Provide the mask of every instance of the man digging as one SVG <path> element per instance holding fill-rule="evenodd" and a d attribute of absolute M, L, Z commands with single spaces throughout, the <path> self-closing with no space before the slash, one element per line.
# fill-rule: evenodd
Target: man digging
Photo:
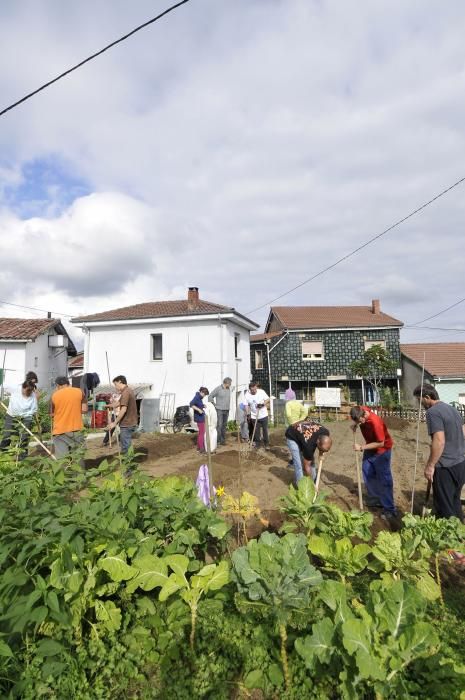
<path fill-rule="evenodd" d="M 351 407 L 350 416 L 354 423 L 352 429 L 355 434 L 358 425 L 365 440 L 364 446 L 354 442 L 354 450 L 363 452 L 362 463 L 362 469 L 363 477 L 368 494 L 367 505 L 371 507 L 383 507 L 381 518 L 389 522 L 397 518 L 398 514 L 394 504 L 393 489 L 393 481 L 391 469 L 391 460 L 393 441 L 383 420 L 366 406 Z"/>
<path fill-rule="evenodd" d="M 296 485 L 304 476 L 309 476 L 316 482 L 317 473 L 314 461 L 314 455 L 317 448 L 321 457 L 331 449 L 332 441 L 328 429 L 316 422 L 308 420 L 303 420 L 295 423 L 287 428 L 285 435 L 288 447 L 292 457 L 292 462 L 294 469 Z"/>

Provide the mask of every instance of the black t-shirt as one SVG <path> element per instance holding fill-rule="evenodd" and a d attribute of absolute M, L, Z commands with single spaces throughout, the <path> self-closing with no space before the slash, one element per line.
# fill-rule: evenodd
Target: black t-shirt
<path fill-rule="evenodd" d="M 310 421 L 301 421 L 288 427 L 285 434 L 286 438 L 295 441 L 299 446 L 302 452 L 303 456 L 306 460 L 313 461 L 314 453 L 317 447 L 317 441 L 320 436 L 329 436 L 330 434 L 328 429 L 316 422 Z"/>

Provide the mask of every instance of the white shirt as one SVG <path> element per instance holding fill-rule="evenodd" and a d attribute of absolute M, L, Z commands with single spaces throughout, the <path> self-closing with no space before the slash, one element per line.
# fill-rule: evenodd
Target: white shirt
<path fill-rule="evenodd" d="M 250 408 L 250 414 L 252 419 L 255 420 L 257 417 L 257 404 L 263 404 L 270 399 L 263 389 L 258 389 L 254 395 L 249 391 L 246 392 L 245 397 L 246 402 Z M 263 408 L 258 409 L 258 418 L 259 420 L 268 416 L 268 411 L 266 406 L 261 407 Z"/>
<path fill-rule="evenodd" d="M 8 414 L 13 417 L 29 417 L 34 415 L 38 411 L 37 399 L 35 393 L 28 397 L 23 395 L 21 389 L 10 396 L 8 408 Z"/>

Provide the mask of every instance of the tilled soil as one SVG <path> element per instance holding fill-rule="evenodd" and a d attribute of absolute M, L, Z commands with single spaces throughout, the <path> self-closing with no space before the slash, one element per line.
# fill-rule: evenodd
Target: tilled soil
<path fill-rule="evenodd" d="M 239 445 L 236 438 L 228 436 L 226 446 L 220 447 L 211 457 L 213 481 L 216 486 L 223 485 L 226 491 L 236 497 L 246 490 L 258 498 L 262 514 L 272 522 L 279 526 L 280 515 L 277 509 L 279 497 L 285 494 L 293 480 L 293 470 L 287 466 L 289 454 L 285 444 L 283 427 L 271 431 L 271 450 L 251 450 Z M 154 476 L 181 474 L 195 480 L 201 463 L 207 463 L 206 455 L 198 454 L 195 448 L 195 437 L 188 434 L 142 434 L 134 440 L 134 448 L 139 453 L 140 469 Z M 327 492 L 330 500 L 344 509 L 358 508 L 358 498 L 353 437 L 348 420 L 326 424 L 333 438 L 333 447 L 324 460 L 321 482 L 321 488 Z M 397 418 L 387 418 L 386 422 L 394 440 L 392 465 L 395 501 L 401 513 L 409 510 L 413 481 L 417 425 Z M 428 454 L 429 442 L 425 425 L 421 423 L 419 433 L 419 453 L 414 504 L 415 511 L 420 513 L 424 500 L 426 483 L 423 477 L 423 464 Z M 94 464 L 105 458 L 117 453 L 115 446 L 111 449 L 102 447 L 100 441 L 88 441 L 88 462 Z M 379 511 L 374 510 L 375 525 L 386 527 L 379 520 Z"/>

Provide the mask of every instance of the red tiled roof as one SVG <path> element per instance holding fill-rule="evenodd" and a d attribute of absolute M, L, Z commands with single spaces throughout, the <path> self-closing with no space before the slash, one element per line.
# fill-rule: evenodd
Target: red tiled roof
<path fill-rule="evenodd" d="M 166 317 L 190 315 L 222 313 L 235 310 L 232 308 L 199 299 L 195 305 L 191 305 L 187 300 L 171 301 L 148 302 L 120 308 L 99 313 L 80 317 L 72 319 L 72 322 L 124 320 L 146 319 L 160 317 Z"/>
<path fill-rule="evenodd" d="M 71 369 L 82 368 L 84 365 L 84 352 L 82 351 L 83 352 L 78 352 L 77 355 L 68 362 L 68 368 Z"/>
<path fill-rule="evenodd" d="M 421 367 L 423 366 L 423 359 L 425 362 L 425 371 L 433 377 L 465 377 L 465 343 L 458 342 L 454 343 L 432 343 L 400 344 L 401 353 Z"/>
<path fill-rule="evenodd" d="M 271 307 L 271 313 L 281 324 L 283 328 L 294 330 L 299 329 L 368 327 L 400 327 L 404 324 L 397 319 L 382 312 L 372 313 L 372 306 L 327 306 L 321 307 L 299 306 L 291 307 Z"/>
<path fill-rule="evenodd" d="M 250 342 L 262 342 L 269 339 L 282 335 L 282 331 L 277 331 L 275 332 L 263 333 L 251 335 L 250 338 Z"/>
<path fill-rule="evenodd" d="M 33 340 L 45 332 L 59 323 L 59 319 L 34 319 L 12 318 L 0 318 L 0 339 L 16 340 Z"/>

